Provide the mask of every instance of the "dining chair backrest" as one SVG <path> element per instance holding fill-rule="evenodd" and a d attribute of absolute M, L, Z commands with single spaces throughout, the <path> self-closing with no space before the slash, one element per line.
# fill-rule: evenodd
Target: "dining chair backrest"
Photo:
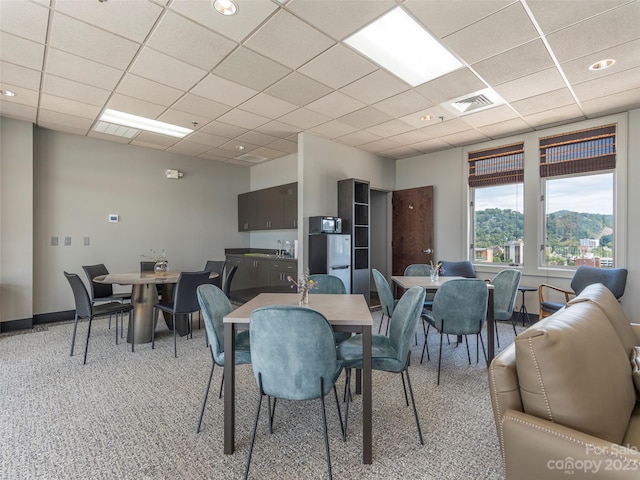
<path fill-rule="evenodd" d="M 580 266 L 575 272 L 571 282 L 571 287 L 576 295 L 581 293 L 583 289 L 592 284 L 601 283 L 607 287 L 614 295 L 618 300 L 622 297 L 625 291 L 627 275 L 627 269 L 623 268 L 608 269 L 586 266 Z"/>
<path fill-rule="evenodd" d="M 313 280 L 316 286 L 308 292 L 311 294 L 346 294 L 346 289 L 342 279 L 334 275 L 328 274 L 313 274 L 309 276 L 309 280 Z"/>
<path fill-rule="evenodd" d="M 223 364 L 224 360 L 224 331 L 223 318 L 234 309 L 224 292 L 217 287 L 211 284 L 203 284 L 197 287 L 197 296 L 199 304 L 204 320 L 206 330 L 214 360 L 219 364 Z"/>
<path fill-rule="evenodd" d="M 434 296 L 432 314 L 436 327 L 442 334 L 465 335 L 479 333 L 486 319 L 488 298 L 488 286 L 482 279 L 453 279 L 441 285 Z"/>
<path fill-rule="evenodd" d="M 208 260 L 205 265 L 204 270 L 212 272 L 218 273 L 218 277 L 209 279 L 209 283 L 210 283 L 218 287 L 218 288 L 222 288 L 222 282 L 224 270 L 227 261 L 222 260 L 220 261 Z"/>
<path fill-rule="evenodd" d="M 395 304 L 392 291 L 390 286 L 383 274 L 374 268 L 372 271 L 374 281 L 378 294 L 383 312 L 389 318 L 391 318 L 394 312 Z"/>
<path fill-rule="evenodd" d="M 497 320 L 510 320 L 514 309 L 519 284 L 521 277 L 521 271 L 514 269 L 506 269 L 498 273 L 491 282 L 494 287 L 494 318 Z"/>
<path fill-rule="evenodd" d="M 81 318 L 90 318 L 92 315 L 92 303 L 86 288 L 83 282 L 77 274 L 64 271 L 64 275 L 67 279 L 72 289 L 75 304 L 76 314 Z"/>
<path fill-rule="evenodd" d="M 109 274 L 108 270 L 104 264 L 98 264 L 94 265 L 87 265 L 82 267 L 88 279 L 91 290 L 91 297 L 92 301 L 96 301 L 102 298 L 113 297 L 113 289 L 112 284 L 107 284 L 97 283 L 92 280 L 96 277 Z"/>
<path fill-rule="evenodd" d="M 199 305 L 197 295 L 197 287 L 209 281 L 210 272 L 206 271 L 201 271 L 197 272 L 181 272 L 177 281 L 174 293 L 174 312 L 178 314 L 183 313 L 191 313 L 199 310 Z"/>
<path fill-rule="evenodd" d="M 404 276 L 430 276 L 431 269 L 430 265 L 426 264 L 411 264 L 406 267 L 404 272 Z"/>
<path fill-rule="evenodd" d="M 140 271 L 143 272 L 147 272 L 151 271 L 152 272 L 154 271 L 154 267 L 156 262 L 152 261 L 140 261 Z"/>
<path fill-rule="evenodd" d="M 231 284 L 238 268 L 237 264 L 232 266 L 232 267 L 227 273 L 224 284 L 223 291 L 228 298 L 230 299 Z"/>
<path fill-rule="evenodd" d="M 468 278 L 476 278 L 476 274 L 473 265 L 470 261 L 441 261 L 442 272 L 441 275 L 444 276 L 458 276 Z"/>
<path fill-rule="evenodd" d="M 399 300 L 395 308 L 393 316 L 390 320 L 389 335 L 389 343 L 397 353 L 397 360 L 403 364 L 408 358 L 408 354 L 411 347 L 412 339 L 422 311 L 425 298 L 425 287 L 416 286 L 408 289 Z"/>
<path fill-rule="evenodd" d="M 318 398 L 327 394 L 333 388 L 340 363 L 337 358 L 332 327 L 321 313 L 305 307 L 282 305 L 275 305 L 256 309 L 250 316 L 250 347 L 254 374 L 257 383 L 262 385 L 263 393 L 270 396 L 290 400 L 306 400 Z M 324 380 L 323 386 L 324 391 L 320 393 L 319 380 L 322 376 Z"/>

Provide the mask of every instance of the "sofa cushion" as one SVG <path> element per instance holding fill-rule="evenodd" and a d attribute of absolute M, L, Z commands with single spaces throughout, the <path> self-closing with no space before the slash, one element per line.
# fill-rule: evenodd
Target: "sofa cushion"
<path fill-rule="evenodd" d="M 636 346 L 632 351 L 631 356 L 631 360 L 633 380 L 635 385 L 636 391 L 640 397 L 640 347 Z"/>
<path fill-rule="evenodd" d="M 542 320 L 516 337 L 516 365 L 524 411 L 537 417 L 544 418 L 618 444 L 623 440 L 636 399 L 629 358 L 611 324 L 601 310 L 591 302 L 581 302 Z"/>
<path fill-rule="evenodd" d="M 629 356 L 633 348 L 637 343 L 636 335 L 632 328 L 630 323 L 619 302 L 607 287 L 599 283 L 587 286 L 580 295 L 568 302 L 567 307 L 584 302 L 590 302 L 596 304 L 605 314 L 611 323 L 624 347 Z"/>

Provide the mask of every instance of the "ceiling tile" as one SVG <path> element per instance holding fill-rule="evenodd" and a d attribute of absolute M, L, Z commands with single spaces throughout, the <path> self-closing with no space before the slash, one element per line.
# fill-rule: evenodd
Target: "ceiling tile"
<path fill-rule="evenodd" d="M 533 128 L 520 118 L 514 118 L 503 122 L 499 122 L 479 127 L 478 130 L 485 135 L 492 138 L 498 138 L 511 135 L 515 135 L 533 131 Z"/>
<path fill-rule="evenodd" d="M 0 115 L 5 117 L 12 118 L 28 122 L 35 123 L 37 116 L 37 109 L 35 106 L 19 104 L 0 98 Z"/>
<path fill-rule="evenodd" d="M 298 149 L 297 143 L 289 140 L 283 139 L 279 139 L 267 145 L 267 147 L 284 152 L 291 154 L 297 153 Z"/>
<path fill-rule="evenodd" d="M 87 134 L 88 137 L 90 137 L 113 142 L 124 144 L 129 144 L 131 140 L 130 138 L 122 137 L 115 135 L 104 134 L 91 129 Z"/>
<path fill-rule="evenodd" d="M 206 75 L 205 71 L 146 47 L 145 47 L 136 59 L 129 71 L 133 73 L 151 80 L 185 91 L 189 89 Z"/>
<path fill-rule="evenodd" d="M 254 30 L 268 18 L 278 8 L 275 3 L 266 1 L 244 0 L 236 0 L 241 14 L 230 16 L 221 15 L 216 12 L 209 1 L 179 0 L 174 0 L 170 3 L 169 8 L 212 30 L 221 34 L 237 42 L 241 42 Z"/>
<path fill-rule="evenodd" d="M 172 105 L 171 108 L 177 110 L 201 117 L 206 120 L 197 120 L 201 125 L 209 122 L 206 119 L 216 118 L 230 110 L 229 106 L 195 95 L 189 93 Z"/>
<path fill-rule="evenodd" d="M 548 41 L 557 58 L 560 63 L 587 55 L 595 51 L 606 49 L 616 45 L 625 43 L 639 38 L 640 34 L 638 27 L 640 23 L 640 4 L 636 1 L 621 7 L 591 18 L 547 36 Z"/>
<path fill-rule="evenodd" d="M 212 147 L 217 147 L 229 141 L 231 139 L 216 135 L 212 135 L 201 131 L 196 131 L 188 136 L 189 140 L 197 143 L 209 146 L 209 150 Z"/>
<path fill-rule="evenodd" d="M 107 108 L 148 118 L 155 119 L 166 110 L 166 107 L 141 100 L 136 98 L 118 94 L 114 94 L 106 105 Z"/>
<path fill-rule="evenodd" d="M 28 89 L 18 85 L 13 85 L 9 83 L 3 83 L 2 87 L 16 94 L 12 98 L 0 95 L 0 99 L 8 103 L 25 105 L 30 106 L 37 107 L 38 105 L 40 95 L 38 89 Z"/>
<path fill-rule="evenodd" d="M 311 132 L 326 138 L 332 139 L 351 133 L 358 131 L 359 129 L 338 120 L 332 120 L 323 124 L 322 124 L 308 130 Z"/>
<path fill-rule="evenodd" d="M 538 39 L 484 60 L 473 65 L 473 68 L 483 80 L 493 85 L 497 85 L 548 68 L 553 67 L 554 63 L 542 40 Z"/>
<path fill-rule="evenodd" d="M 399 146 L 401 147 L 393 148 L 389 149 L 380 151 L 379 154 L 385 157 L 393 159 L 397 159 L 408 158 L 416 156 L 422 152 L 415 150 L 409 146 Z"/>
<path fill-rule="evenodd" d="M 582 108 L 589 118 L 595 117 L 632 109 L 640 108 L 640 87 L 634 89 L 582 102 Z"/>
<path fill-rule="evenodd" d="M 170 108 L 157 117 L 157 120 L 190 129 L 194 129 L 201 125 L 208 123 L 208 118 L 205 116 L 201 116 Z M 193 124 L 195 121 L 196 125 Z"/>
<path fill-rule="evenodd" d="M 257 30 L 245 43 L 247 47 L 286 66 L 294 70 L 334 44 L 333 40 L 286 11 L 280 10 L 266 23 Z"/>
<path fill-rule="evenodd" d="M 213 73 L 226 79 L 256 90 L 262 90 L 266 88 L 287 75 L 290 71 L 290 69 L 274 61 L 245 48 L 240 47 L 230 55 L 214 69 Z M 247 68 L 248 64 L 252 67 Z"/>
<path fill-rule="evenodd" d="M 239 156 L 237 151 L 227 150 L 219 148 L 214 148 L 199 156 L 212 159 L 219 160 L 227 160 L 231 159 L 235 156 Z"/>
<path fill-rule="evenodd" d="M 245 102 L 238 108 L 249 112 L 272 118 L 277 118 L 298 108 L 296 105 L 290 103 L 264 93 L 260 93 Z"/>
<path fill-rule="evenodd" d="M 216 119 L 220 122 L 231 124 L 242 128 L 251 129 L 255 128 L 268 122 L 270 120 L 265 117 L 247 112 L 242 112 L 238 110 L 232 110 Z"/>
<path fill-rule="evenodd" d="M 118 86 L 116 91 L 121 94 L 147 101 L 159 105 L 170 106 L 179 98 L 184 95 L 184 91 L 132 74 L 125 74 Z"/>
<path fill-rule="evenodd" d="M 385 151 L 399 148 L 404 146 L 390 139 L 384 138 L 368 143 L 362 144 L 358 148 L 372 153 L 376 153 L 381 151 Z"/>
<path fill-rule="evenodd" d="M 131 143 L 136 145 L 149 144 L 158 146 L 163 147 L 168 147 L 175 144 L 181 140 L 178 138 L 147 131 L 143 131 L 138 135 L 135 138 Z"/>
<path fill-rule="evenodd" d="M 239 85 L 220 77 L 209 74 L 191 89 L 191 93 L 213 100 L 226 105 L 237 106 L 244 102 L 258 93 L 258 91 Z"/>
<path fill-rule="evenodd" d="M 514 0 L 491 0 L 487 1 L 467 0 L 457 0 L 453 2 L 449 0 L 406 0 L 403 5 L 433 34 L 441 38 L 458 31 L 486 17 L 511 4 Z"/>
<path fill-rule="evenodd" d="M 66 98 L 80 102 L 97 106 L 102 107 L 105 103 L 111 94 L 111 91 L 80 83 L 52 75 L 45 75 L 43 88 L 43 92 L 60 97 Z"/>
<path fill-rule="evenodd" d="M 323 114 L 332 117 L 338 117 L 365 107 L 365 104 L 339 92 L 333 92 L 307 105 L 306 108 Z"/>
<path fill-rule="evenodd" d="M 83 131 L 82 135 L 86 134 L 93 122 L 91 119 L 48 110 L 40 108 L 38 115 L 38 124 L 45 123 L 71 127 L 78 132 Z"/>
<path fill-rule="evenodd" d="M 175 153 L 193 156 L 198 156 L 210 150 L 209 146 L 183 139 L 177 143 L 167 149 L 167 151 Z"/>
<path fill-rule="evenodd" d="M 305 130 L 317 126 L 330 120 L 330 117 L 302 108 L 300 108 L 281 117 L 279 120 L 285 123 Z"/>
<path fill-rule="evenodd" d="M 520 2 L 516 2 L 509 6 L 462 29 L 443 38 L 443 43 L 468 63 L 472 64 L 528 42 L 538 37 L 538 33 Z"/>
<path fill-rule="evenodd" d="M 131 145 L 158 150 L 163 150 L 161 151 L 167 150 L 168 146 L 161 143 L 156 143 L 139 140 L 136 136 L 130 143 Z"/>
<path fill-rule="evenodd" d="M 248 131 L 246 128 L 239 127 L 218 121 L 212 121 L 203 127 L 199 128 L 199 132 L 205 133 L 229 139 L 234 138 Z"/>
<path fill-rule="evenodd" d="M 236 43 L 172 12 L 168 12 L 162 19 L 160 23 L 154 30 L 150 38 L 147 42 L 147 45 L 185 62 L 208 71 L 214 67 L 236 47 Z M 176 42 L 176 38 L 180 38 L 181 42 Z"/>
<path fill-rule="evenodd" d="M 49 47 L 47 55 L 47 73 L 104 89 L 113 90 L 122 76 L 122 72 L 117 69 Z"/>
<path fill-rule="evenodd" d="M 640 67 L 636 67 L 631 69 L 616 73 L 578 84 L 573 86 L 574 92 L 580 101 L 587 101 L 602 96 L 606 96 L 635 88 L 640 85 Z"/>
<path fill-rule="evenodd" d="M 409 145 L 433 139 L 434 138 L 423 131 L 419 130 L 412 130 L 407 132 L 389 137 L 392 140 L 401 145 Z"/>
<path fill-rule="evenodd" d="M 340 142 L 349 145 L 354 146 L 358 146 L 363 144 L 372 142 L 380 139 L 380 137 L 364 130 L 360 130 L 353 133 L 345 135 L 338 137 Z"/>
<path fill-rule="evenodd" d="M 0 32 L 0 45 L 3 45 L 0 49 L 0 60 L 29 68 L 40 70 L 42 69 L 45 49 L 44 45 L 9 34 L 4 32 Z"/>
<path fill-rule="evenodd" d="M 252 154 L 264 157 L 271 159 L 276 159 L 288 155 L 288 153 L 266 147 L 260 147 L 253 151 Z"/>
<path fill-rule="evenodd" d="M 561 64 L 561 67 L 571 85 L 587 81 L 592 80 L 635 67 L 640 66 L 640 39 L 636 40 L 607 49 Z M 588 67 L 596 62 L 605 59 L 615 59 L 616 63 L 612 66 L 604 70 L 598 71 L 592 71 Z"/>
<path fill-rule="evenodd" d="M 228 151 L 233 152 L 233 157 L 238 156 L 252 152 L 259 147 L 255 145 L 248 142 L 243 142 L 236 139 L 233 139 L 221 145 L 219 149 Z M 242 146 L 244 148 L 238 148 Z"/>
<path fill-rule="evenodd" d="M 489 140 L 490 138 L 476 130 L 472 129 L 457 133 L 440 137 L 439 139 L 453 146 L 463 146 L 478 143 Z"/>
<path fill-rule="evenodd" d="M 427 134 L 432 138 L 438 138 L 444 136 L 460 133 L 465 131 L 469 131 L 472 127 L 463 120 L 458 118 L 459 119 L 454 119 L 445 121 L 435 120 L 434 123 L 428 125 L 419 130 Z"/>
<path fill-rule="evenodd" d="M 378 70 L 340 89 L 340 91 L 365 103 L 375 103 L 410 89 L 409 85 L 383 70 Z"/>
<path fill-rule="evenodd" d="M 101 107 L 64 98 L 45 93 L 40 96 L 40 108 L 52 111 L 60 112 L 79 117 L 83 117 L 92 120 L 96 118 L 100 113 Z"/>
<path fill-rule="evenodd" d="M 503 84 L 495 87 L 495 89 L 502 98 L 508 102 L 512 102 L 554 91 L 567 86 L 556 68 L 550 68 Z"/>
<path fill-rule="evenodd" d="M 389 9 L 395 6 L 395 2 L 391 0 L 351 0 L 347 1 L 339 0 L 326 0 L 322 1 L 312 0 L 293 0 L 286 5 L 294 14 L 307 21 L 316 25 L 318 29 L 335 39 L 340 40 L 369 23 Z"/>
<path fill-rule="evenodd" d="M 451 145 L 439 139 L 426 140 L 427 141 L 410 145 L 410 147 L 424 154 L 429 153 L 440 151 L 451 148 Z"/>
<path fill-rule="evenodd" d="M 469 68 L 462 68 L 448 74 L 418 86 L 415 90 L 430 100 L 435 104 L 439 104 L 444 102 L 485 88 L 486 84 L 481 81 Z"/>
<path fill-rule="evenodd" d="M 434 103 L 412 89 L 376 103 L 373 106 L 377 109 L 394 117 L 399 117 L 433 106 Z"/>
<path fill-rule="evenodd" d="M 0 30 L 6 32 L 13 34 L 32 41 L 44 44 L 46 40 L 47 28 L 49 13 L 49 9 L 37 4 L 23 1 L 9 0 L 4 0 L 0 2 Z"/>
<path fill-rule="evenodd" d="M 88 133 L 87 129 L 81 126 L 76 127 L 72 123 L 68 123 L 62 115 L 57 117 L 59 123 L 51 121 L 43 120 L 43 118 L 47 118 L 47 115 L 40 115 L 40 118 L 38 122 L 38 127 L 48 129 L 71 134 L 76 135 L 83 136 Z"/>
<path fill-rule="evenodd" d="M 555 31 L 574 24 L 629 2 L 629 0 L 564 0 L 560 1 L 538 0 L 527 0 L 527 3 L 543 32 L 547 35 Z"/>
<path fill-rule="evenodd" d="M 386 122 L 393 118 L 388 115 L 372 107 L 367 107 L 343 116 L 339 118 L 340 121 L 361 129 L 367 128 L 376 125 Z"/>
<path fill-rule="evenodd" d="M 330 88 L 298 73 L 294 72 L 278 82 L 266 90 L 267 93 L 281 99 L 299 106 L 304 106 L 331 92 Z"/>
<path fill-rule="evenodd" d="M 577 105 L 569 105 L 530 115 L 524 117 L 524 119 L 528 124 L 537 129 L 544 128 L 576 121 L 584 120 L 585 118 Z"/>
<path fill-rule="evenodd" d="M 399 134 L 414 130 L 414 127 L 406 123 L 399 120 L 394 119 L 380 124 L 369 127 L 366 130 L 379 136 L 382 137 L 390 136 Z"/>
<path fill-rule="evenodd" d="M 54 14 L 49 43 L 51 47 L 109 66 L 122 69 L 127 68 L 140 48 L 139 44 L 61 14 Z"/>
<path fill-rule="evenodd" d="M 250 143 L 256 145 L 265 145 L 276 141 L 281 139 L 277 137 L 255 131 L 251 131 L 236 137 L 237 141 Z"/>
<path fill-rule="evenodd" d="M 113 0 L 106 2 L 67 0 L 55 0 L 55 11 L 63 12 L 69 16 L 76 18 L 108 31 L 140 43 L 144 40 L 163 10 L 160 6 L 147 1 Z"/>
<path fill-rule="evenodd" d="M 562 88 L 557 90 L 534 96 L 518 101 L 512 103 L 511 105 L 521 116 L 525 116 L 566 105 L 574 104 L 575 100 L 568 88 Z"/>
<path fill-rule="evenodd" d="M 41 73 L 39 70 L 32 69 L 6 62 L 0 62 L 0 83 L 3 83 L 16 85 L 20 85 L 25 88 L 37 91 L 40 87 Z"/>
<path fill-rule="evenodd" d="M 469 125 L 476 128 L 483 126 L 492 124 L 511 119 L 516 118 L 517 114 L 507 105 L 502 105 L 478 112 L 466 115 L 462 117 L 462 120 Z"/>
<path fill-rule="evenodd" d="M 377 66 L 352 50 L 342 45 L 335 45 L 310 61 L 298 69 L 298 71 L 320 82 L 337 89 L 346 85 L 376 70 Z"/>
<path fill-rule="evenodd" d="M 412 125 L 416 128 L 422 128 L 430 126 L 434 124 L 438 124 L 445 119 L 449 120 L 455 115 L 440 106 L 434 106 L 411 114 L 400 117 L 401 120 L 408 124 Z M 423 119 L 424 116 L 428 116 L 432 119 Z"/>

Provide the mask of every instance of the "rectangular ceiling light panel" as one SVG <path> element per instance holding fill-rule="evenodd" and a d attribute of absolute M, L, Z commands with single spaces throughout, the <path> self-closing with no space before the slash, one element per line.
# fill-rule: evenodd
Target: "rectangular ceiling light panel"
<path fill-rule="evenodd" d="M 186 128 L 130 114 L 106 108 L 99 120 L 138 129 L 166 135 L 179 138 L 183 138 L 194 130 Z"/>
<path fill-rule="evenodd" d="M 345 40 L 347 44 L 414 87 L 462 67 L 462 63 L 447 50 L 406 12 L 401 7 L 397 7 Z"/>

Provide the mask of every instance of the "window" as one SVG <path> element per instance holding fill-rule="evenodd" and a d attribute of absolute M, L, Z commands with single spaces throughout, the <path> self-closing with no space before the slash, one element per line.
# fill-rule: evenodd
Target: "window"
<path fill-rule="evenodd" d="M 523 142 L 469 153 L 469 184 L 471 191 L 470 215 L 473 220 L 473 237 L 470 244 L 472 259 L 476 263 L 485 263 L 521 265 L 523 261 L 523 231 L 524 225 L 523 202 L 524 155 Z"/>
<path fill-rule="evenodd" d="M 615 249 L 615 228 L 614 215 L 616 148 L 616 125 L 609 125 L 540 139 L 540 175 L 543 182 L 544 242 L 542 246 L 542 265 L 574 267 L 585 265 L 606 268 L 614 267 Z"/>

